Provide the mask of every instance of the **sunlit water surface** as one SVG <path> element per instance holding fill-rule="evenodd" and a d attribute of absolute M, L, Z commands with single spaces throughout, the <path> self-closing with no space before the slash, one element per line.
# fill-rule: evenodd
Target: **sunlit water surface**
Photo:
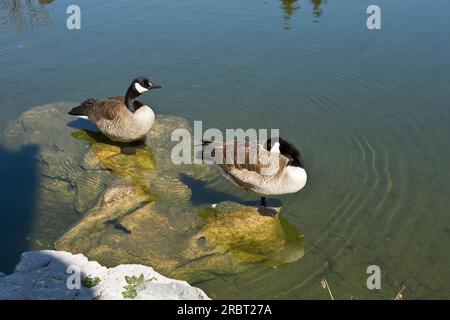
<path fill-rule="evenodd" d="M 284 203 L 281 215 L 305 235 L 305 256 L 298 261 L 278 268 L 256 265 L 240 275 L 223 277 L 196 284 L 214 298 L 329 298 L 320 281 L 326 277 L 336 299 L 392 298 L 405 285 L 404 298 L 450 298 L 450 220 L 449 209 L 450 177 L 450 100 L 448 96 L 450 79 L 450 2 L 445 0 L 427 1 L 377 1 L 382 9 L 382 30 L 370 32 L 366 27 L 368 1 L 195 0 L 191 1 L 77 1 L 82 11 L 82 30 L 69 31 L 66 27 L 66 1 L 1 0 L 0 5 L 0 130 L 4 130 L 8 122 L 34 106 L 61 101 L 80 101 L 86 98 L 121 94 L 135 75 L 148 75 L 164 88 L 142 98 L 159 113 L 178 115 L 192 121 L 201 119 L 205 128 L 281 128 L 281 135 L 302 149 L 309 177 L 307 188 L 297 194 L 280 198 Z M 25 239 L 33 226 L 33 165 L 26 150 L 17 156 L 0 146 L 1 181 L 0 270 L 11 271 L 21 251 L 36 248 L 36 239 Z M 382 289 L 371 291 L 366 288 L 367 266 L 379 265 L 382 271 Z M 208 186 L 221 192 L 248 197 L 218 175 L 210 178 Z M 38 241 L 49 245 L 74 223 L 73 218 L 64 225 L 48 226 L 55 234 Z"/>

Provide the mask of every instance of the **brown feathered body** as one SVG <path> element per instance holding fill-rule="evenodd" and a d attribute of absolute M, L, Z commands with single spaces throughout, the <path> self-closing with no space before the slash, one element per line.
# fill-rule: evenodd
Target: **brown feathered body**
<path fill-rule="evenodd" d="M 230 179 L 238 185 L 246 189 L 261 195 L 276 195 L 294 193 L 300 190 L 305 186 L 307 177 L 303 168 L 292 167 L 288 165 L 289 159 L 279 153 L 273 153 L 266 149 L 260 144 L 256 142 L 207 142 L 204 144 L 203 155 L 205 160 L 216 164 L 222 169 L 224 176 Z"/>
<path fill-rule="evenodd" d="M 87 118 L 98 127 L 103 134 L 113 141 L 124 142 L 130 142 L 142 139 L 150 130 L 153 125 L 155 119 L 155 115 L 152 109 L 146 105 L 142 105 L 133 112 L 129 110 L 125 104 L 125 97 L 121 96 L 117 96 L 106 99 L 98 100 L 91 99 L 84 102 L 81 105 L 83 116 Z"/>

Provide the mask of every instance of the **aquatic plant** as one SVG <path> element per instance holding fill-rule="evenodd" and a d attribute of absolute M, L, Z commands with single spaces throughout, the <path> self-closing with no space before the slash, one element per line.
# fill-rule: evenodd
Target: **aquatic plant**
<path fill-rule="evenodd" d="M 97 286 L 101 281 L 102 280 L 98 277 L 86 277 L 82 279 L 82 285 L 87 288 L 91 288 Z"/>
<path fill-rule="evenodd" d="M 136 288 L 140 285 L 151 281 L 155 278 L 145 279 L 143 274 L 142 273 L 139 277 L 135 276 L 125 276 L 125 281 L 129 284 L 123 287 L 125 289 L 122 293 L 123 297 L 129 299 L 135 299 L 137 295 L 137 291 Z"/>
<path fill-rule="evenodd" d="M 330 296 L 333 301 L 334 299 L 334 297 L 331 291 L 331 289 L 326 279 L 322 279 L 321 281 L 321 285 L 323 289 L 327 289 Z M 403 300 L 403 292 L 407 287 L 407 285 L 403 285 L 401 289 L 399 291 L 394 298 L 394 300 Z M 353 296 L 352 295 L 351 300 L 353 300 Z"/>
<path fill-rule="evenodd" d="M 403 292 L 407 287 L 407 285 L 403 285 L 399 292 L 397 294 L 394 298 L 394 300 L 403 300 Z"/>

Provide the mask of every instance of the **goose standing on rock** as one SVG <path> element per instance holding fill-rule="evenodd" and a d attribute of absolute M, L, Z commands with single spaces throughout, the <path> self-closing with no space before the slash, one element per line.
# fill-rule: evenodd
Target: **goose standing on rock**
<path fill-rule="evenodd" d="M 261 204 L 259 208 L 260 214 L 264 215 L 275 216 L 278 212 L 273 208 L 267 207 L 266 196 L 288 194 L 295 193 L 303 189 L 307 181 L 307 176 L 301 154 L 292 144 L 281 138 L 272 138 L 267 141 L 265 147 L 256 142 L 219 142 L 203 141 L 203 147 L 202 158 L 208 162 L 216 163 L 222 169 L 224 176 L 247 190 L 255 192 L 261 196 Z"/>
<path fill-rule="evenodd" d="M 149 106 L 145 105 L 136 99 L 143 93 L 153 89 L 161 88 L 161 86 L 154 84 L 144 77 L 134 79 L 127 91 L 125 96 L 112 97 L 98 100 L 94 99 L 89 99 L 81 103 L 81 105 L 72 109 L 68 114 L 89 120 L 95 124 L 106 137 L 115 142 L 128 143 L 128 145 L 122 147 L 122 152 L 132 155 L 135 151 L 135 147 L 145 141 L 145 137 L 153 125 L 155 119 L 155 115 L 153 111 Z"/>

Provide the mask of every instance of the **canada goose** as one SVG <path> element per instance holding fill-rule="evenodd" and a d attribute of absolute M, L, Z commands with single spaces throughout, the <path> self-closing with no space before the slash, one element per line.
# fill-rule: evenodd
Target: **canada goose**
<path fill-rule="evenodd" d="M 129 143 L 138 141 L 144 138 L 151 128 L 155 119 L 155 115 L 152 109 L 148 106 L 136 100 L 141 94 L 152 89 L 162 88 L 161 86 L 153 84 L 147 78 L 142 77 L 134 79 L 127 91 L 125 96 L 112 97 L 98 100 L 94 99 L 89 99 L 81 103 L 81 105 L 72 109 L 68 114 L 89 120 L 97 126 L 103 134 L 111 140 L 116 142 Z"/>
<path fill-rule="evenodd" d="M 203 141 L 203 147 L 202 158 L 208 162 L 218 164 L 225 176 L 240 186 L 261 195 L 261 204 L 259 210 L 260 214 L 274 216 L 278 213 L 275 209 L 267 207 L 266 196 L 289 194 L 297 192 L 305 187 L 307 180 L 307 176 L 301 154 L 292 144 L 281 138 L 273 138 L 266 141 L 266 147 L 256 142 L 217 142 Z"/>

